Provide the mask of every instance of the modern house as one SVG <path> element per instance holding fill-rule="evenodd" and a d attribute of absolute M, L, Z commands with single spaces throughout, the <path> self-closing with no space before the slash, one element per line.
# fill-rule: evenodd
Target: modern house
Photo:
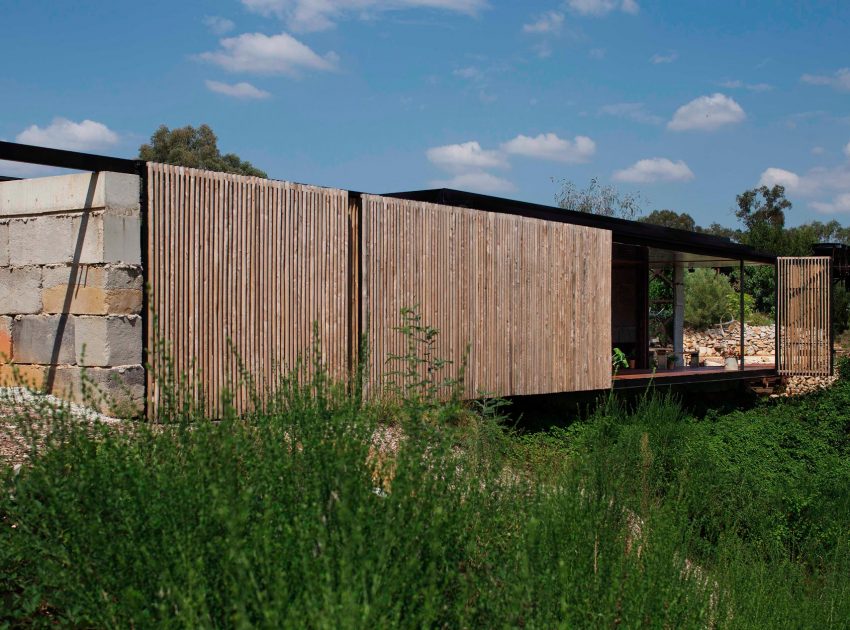
<path fill-rule="evenodd" d="M 212 412 L 226 388 L 240 409 L 252 404 L 244 375 L 260 386 L 270 384 L 281 370 L 289 369 L 318 342 L 331 375 L 344 379 L 362 359 L 360 338 L 367 338 L 369 387 L 377 391 L 394 368 L 392 357 L 405 353 L 401 309 L 416 306 L 423 323 L 439 328 L 435 354 L 451 361 L 446 371 L 456 376 L 464 365 L 465 395 L 526 395 L 643 386 L 650 380 L 673 383 L 751 378 L 779 374 L 827 374 L 831 372 L 830 257 L 778 258 L 722 238 L 495 197 L 443 189 L 376 195 L 0 142 L 0 158 L 83 170 L 86 174 L 0 182 L 0 297 L 0 303 L 12 364 L 41 373 L 43 387 L 75 386 L 74 371 L 84 366 L 122 378 L 149 365 L 143 384 L 132 381 L 153 416 L 161 397 L 162 356 L 166 350 L 176 369 L 203 390 Z M 684 275 L 696 267 L 743 267 L 772 264 L 778 273 L 776 365 L 748 365 L 743 358 L 735 371 L 683 362 Z M 664 269 L 672 284 L 672 347 L 681 359 L 673 370 L 651 370 L 649 278 Z M 615 346 L 635 357 L 635 368 L 612 373 L 611 356 Z M 135 304 L 142 281 L 150 290 Z M 51 248 L 29 247 L 53 238 Z M 139 352 L 124 346 L 138 337 Z M 83 304 L 81 294 L 103 297 Z M 84 355 L 88 343 L 96 352 Z"/>

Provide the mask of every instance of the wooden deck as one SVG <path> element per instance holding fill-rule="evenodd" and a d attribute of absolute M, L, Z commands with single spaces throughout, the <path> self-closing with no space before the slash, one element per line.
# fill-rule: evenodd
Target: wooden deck
<path fill-rule="evenodd" d="M 670 385 L 705 382 L 738 380 L 756 378 L 776 375 L 775 365 L 764 364 L 760 365 L 745 366 L 744 370 L 727 370 L 723 367 L 681 367 L 670 370 L 662 370 L 636 369 L 624 370 L 613 377 L 613 385 L 614 389 L 644 387 L 653 382 L 658 385 Z"/>

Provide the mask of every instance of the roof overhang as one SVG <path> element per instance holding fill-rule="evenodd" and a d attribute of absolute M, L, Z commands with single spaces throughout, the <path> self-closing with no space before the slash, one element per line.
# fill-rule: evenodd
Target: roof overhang
<path fill-rule="evenodd" d="M 692 255 L 694 263 L 701 262 L 700 266 L 723 266 L 744 261 L 751 264 L 775 264 L 776 256 L 734 242 L 727 238 L 658 226 L 646 223 L 573 211 L 550 206 L 449 189 L 436 189 L 390 193 L 385 196 L 527 217 L 610 230 L 614 242 L 647 247 Z M 708 264 L 710 259 L 724 264 Z"/>

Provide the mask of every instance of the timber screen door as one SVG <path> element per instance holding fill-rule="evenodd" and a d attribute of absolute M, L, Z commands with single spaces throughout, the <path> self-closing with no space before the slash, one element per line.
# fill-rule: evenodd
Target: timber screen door
<path fill-rule="evenodd" d="M 828 376 L 832 371 L 831 296 L 831 259 L 827 257 L 780 257 L 777 261 L 777 328 L 778 341 L 777 368 L 780 375 L 793 375 Z"/>

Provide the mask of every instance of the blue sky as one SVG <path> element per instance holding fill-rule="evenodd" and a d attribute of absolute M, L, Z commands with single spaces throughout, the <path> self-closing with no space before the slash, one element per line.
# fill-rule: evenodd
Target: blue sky
<path fill-rule="evenodd" d="M 0 77 L 0 138 L 131 157 L 158 125 L 211 124 L 223 151 L 234 151 L 277 178 L 377 193 L 445 185 L 551 204 L 563 177 L 583 186 L 594 176 L 625 191 L 640 191 L 645 209 L 668 208 L 691 213 L 699 222 L 733 224 L 734 195 L 759 183 L 784 183 L 794 204 L 788 223 L 836 218 L 850 224 L 850 1 L 564 0 L 513 2 L 494 0 L 242 0 L 113 2 L 0 1 L 0 55 L 6 62 Z M 2 174 L 28 175 L 43 172 L 6 164 Z"/>

